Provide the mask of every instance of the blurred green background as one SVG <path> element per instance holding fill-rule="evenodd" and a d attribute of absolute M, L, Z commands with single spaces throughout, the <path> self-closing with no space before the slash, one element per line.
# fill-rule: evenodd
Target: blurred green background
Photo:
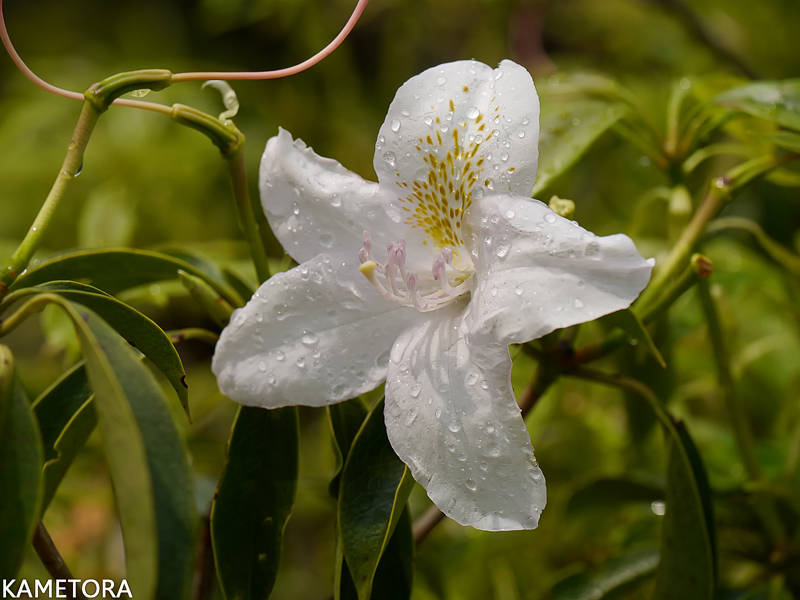
<path fill-rule="evenodd" d="M 692 83 L 711 75 L 781 79 L 800 75 L 800 3 L 793 0 L 602 0 L 372 0 L 352 36 L 330 57 L 309 71 L 284 80 L 233 83 L 242 107 L 234 122 L 246 134 L 249 177 L 255 195 L 260 152 L 279 126 L 368 179 L 375 179 L 371 160 L 377 132 L 396 89 L 411 76 L 442 62 L 471 58 L 493 65 L 507 57 L 527 67 L 541 90 L 555 73 L 577 69 L 610 73 L 636 93 L 662 130 L 671 85 L 685 77 Z M 662 436 L 638 401 L 606 388 L 567 380 L 553 387 L 528 418 L 535 449 L 548 481 L 549 501 L 538 531 L 490 534 L 443 522 L 418 551 L 414 600 L 537 599 L 561 579 L 624 554 L 650 551 L 657 546 L 661 516 L 648 499 L 624 502 L 589 485 L 598 478 L 624 475 L 657 487 L 663 484 Z M 348 18 L 355 2 L 340 0 L 5 0 L 7 26 L 19 52 L 35 72 L 51 83 L 76 91 L 116 72 L 141 68 L 167 68 L 173 71 L 275 69 L 301 62 L 328 43 Z M 42 256 L 76 247 L 185 245 L 247 270 L 227 173 L 216 149 L 205 138 L 156 114 L 115 107 L 101 120 L 87 152 L 83 172 L 69 190 Z M 797 281 L 773 266 L 749 238 L 721 234 L 708 243 L 737 381 L 749 408 L 767 474 L 797 480 L 800 355 Z M 48 94 L 28 82 L 7 59 L 0 59 L 0 254 L 9 255 L 30 224 L 57 173 L 81 106 Z M 603 366 L 632 365 L 691 426 L 715 490 L 735 495 L 745 479 L 718 391 L 698 302 L 691 293 L 678 302 L 656 336 L 671 368 L 658 372 L 632 348 Z M 664 205 L 647 198 L 648 190 L 670 183 L 639 151 L 607 133 L 571 172 L 555 181 L 545 192 L 575 200 L 580 224 L 599 234 L 627 232 L 646 256 L 660 256 L 669 244 Z M 324 412 L 304 409 L 301 481 L 295 514 L 288 527 L 283 567 L 273 598 L 329 598 L 333 573 L 334 502 L 326 492 L 335 461 Z M 66 561 L 81 578 L 122 577 L 122 545 L 99 440 L 93 438 L 68 475 L 45 520 Z M 197 478 L 198 508 L 205 514 L 224 460 L 224 446 L 236 406 L 220 396 L 208 367 L 212 349 L 197 342 L 180 346 L 187 368 L 195 423 L 189 427 L 175 410 L 188 441 Z M 35 397 L 77 358 L 73 334 L 56 316 L 47 312 L 9 337 L 24 383 Z M 774 238 L 797 252 L 800 190 L 763 181 L 752 185 L 727 212 L 755 219 Z M 723 555 L 722 586 L 725 590 L 769 580 L 756 542 L 725 526 L 741 516 L 718 513 L 721 541 L 740 551 Z M 166 284 L 140 291 L 134 303 L 168 329 L 211 324 L 189 297 Z M 223 110 L 218 93 L 189 82 L 148 96 L 146 100 L 186 104 L 216 115 Z M 714 159 L 693 181 L 699 194 L 709 177 L 736 163 L 734 159 Z M 513 376 L 519 393 L 530 376 L 532 361 L 518 356 Z M 429 503 L 419 487 L 412 496 L 412 513 L 419 516 Z M 27 577 L 46 576 L 33 554 L 22 572 Z M 282 249 L 265 233 L 271 255 L 281 260 Z M 630 591 L 622 597 L 646 597 L 647 586 Z M 556 100 L 543 97 L 544 110 L 557 110 Z M 590 339 L 597 329 L 584 327 L 580 339 Z"/>

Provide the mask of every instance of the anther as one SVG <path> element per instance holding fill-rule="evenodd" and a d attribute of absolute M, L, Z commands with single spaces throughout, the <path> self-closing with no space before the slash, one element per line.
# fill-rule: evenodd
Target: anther
<path fill-rule="evenodd" d="M 363 264 L 368 261 L 369 257 L 369 253 L 366 249 L 362 247 L 359 251 L 358 254 L 359 260 L 361 264 Z"/>
<path fill-rule="evenodd" d="M 448 247 L 444 247 L 441 252 L 443 258 L 445 263 L 452 266 L 453 254 L 452 249 Z"/>
<path fill-rule="evenodd" d="M 367 230 L 363 230 L 362 239 L 363 247 L 367 253 L 371 252 L 372 246 L 372 241 L 371 234 Z"/>

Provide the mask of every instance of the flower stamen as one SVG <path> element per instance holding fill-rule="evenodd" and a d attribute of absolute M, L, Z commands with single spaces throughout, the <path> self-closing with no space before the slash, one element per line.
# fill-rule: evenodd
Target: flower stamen
<path fill-rule="evenodd" d="M 358 253 L 360 264 L 360 270 L 380 294 L 385 298 L 402 305 L 412 307 L 421 312 L 429 312 L 452 302 L 471 289 L 470 271 L 460 269 L 452 265 L 453 255 L 452 250 L 445 248 L 442 253 L 435 255 L 430 274 L 421 276 L 416 272 L 406 270 L 406 242 L 402 239 L 387 244 L 387 259 L 383 265 L 372 255 L 372 238 L 368 231 L 364 231 L 362 240 L 363 244 Z M 453 279 L 454 283 L 466 277 L 459 285 L 452 285 L 448 276 L 448 266 L 452 275 L 459 274 Z M 383 274 L 383 281 L 377 276 Z"/>

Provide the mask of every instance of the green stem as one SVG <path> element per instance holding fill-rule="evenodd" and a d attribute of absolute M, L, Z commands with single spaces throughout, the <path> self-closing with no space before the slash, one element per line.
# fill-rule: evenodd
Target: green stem
<path fill-rule="evenodd" d="M 85 101 L 64 161 L 60 171 L 47 197 L 31 227 L 0 275 L 0 300 L 6 296 L 9 287 L 21 272 L 25 270 L 52 222 L 59 204 L 67 188 L 80 171 L 86 147 L 99 117 L 103 113 L 91 101 Z"/>
<path fill-rule="evenodd" d="M 260 284 L 270 278 L 270 270 L 259 227 L 254 211 L 247 182 L 243 152 L 241 147 L 225 158 L 228 166 L 235 200 L 239 215 L 240 225 L 247 241 Z"/>
<path fill-rule="evenodd" d="M 174 330 L 166 332 L 166 334 L 174 345 L 175 344 L 189 340 L 195 340 L 202 341 L 211 345 L 214 346 L 220 338 L 218 334 L 208 330 L 200 328 L 187 328 L 185 329 Z"/>
<path fill-rule="evenodd" d="M 4 337 L 9 334 L 30 316 L 44 309 L 47 304 L 51 302 L 53 298 L 53 294 L 41 294 L 28 301 L 7 319 L 0 319 L 0 338 Z"/>
<path fill-rule="evenodd" d="M 659 317 L 681 296 L 700 280 L 709 277 L 713 268 L 711 261 L 706 257 L 700 254 L 694 254 L 691 258 L 689 265 L 675 282 L 673 286 L 669 289 L 644 310 L 639 312 L 639 316 L 643 322 L 651 322 L 655 320 Z"/>
<path fill-rule="evenodd" d="M 666 288 L 672 285 L 674 279 L 685 267 L 696 245 L 705 232 L 708 223 L 717 216 L 729 202 L 733 192 L 760 175 L 778 166 L 786 161 L 785 157 L 781 159 L 768 155 L 742 164 L 731 170 L 726 176 L 715 179 L 700 206 L 664 261 L 658 265 L 653 278 L 636 303 L 639 308 L 646 307 L 660 297 Z"/>
<path fill-rule="evenodd" d="M 737 393 L 730 367 L 730 361 L 717 308 L 711 294 L 707 280 L 701 280 L 698 284 L 698 291 L 708 326 L 708 333 L 717 370 L 718 378 L 724 400 L 733 428 L 735 440 L 749 478 L 761 489 L 765 481 L 763 471 L 757 456 L 754 436 L 744 407 L 740 397 Z M 757 493 L 758 502 L 756 508 L 769 537 L 776 544 L 785 541 L 786 535 L 776 507 L 769 497 L 759 489 Z"/>

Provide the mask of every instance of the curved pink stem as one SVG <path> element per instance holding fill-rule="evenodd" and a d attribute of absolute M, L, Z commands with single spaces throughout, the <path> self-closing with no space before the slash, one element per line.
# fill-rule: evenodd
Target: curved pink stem
<path fill-rule="evenodd" d="M 336 38 L 322 50 L 307 60 L 292 67 L 272 71 L 250 72 L 196 72 L 173 74 L 172 82 L 201 81 L 214 79 L 231 80 L 255 80 L 276 79 L 299 73 L 318 63 L 335 50 L 350 33 L 368 4 L 369 0 L 359 0 L 350 18 Z M 29 80 L 44 90 L 62 97 L 81 101 L 85 100 L 83 94 L 60 88 L 45 81 L 36 75 L 25 63 L 17 52 L 12 43 L 7 30 L 3 13 L 3 0 L 0 0 L 0 37 L 5 48 L 14 63 Z M 125 99 L 116 99 L 113 104 L 145 109 L 165 113 L 172 113 L 170 108 L 156 103 Z"/>

